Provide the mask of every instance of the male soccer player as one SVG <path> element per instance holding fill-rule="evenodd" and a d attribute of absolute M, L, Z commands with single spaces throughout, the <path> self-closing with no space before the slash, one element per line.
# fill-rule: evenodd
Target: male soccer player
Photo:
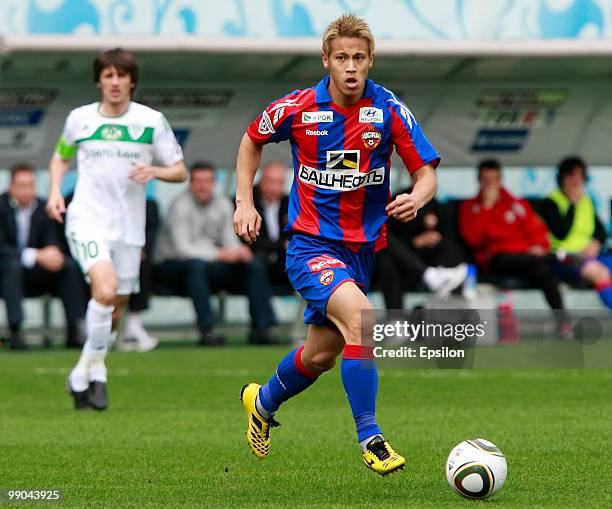
<path fill-rule="evenodd" d="M 137 291 L 142 246 L 145 242 L 145 183 L 155 178 L 170 182 L 180 182 L 187 178 L 182 152 L 167 121 L 160 112 L 132 101 L 133 93 L 138 81 L 138 65 L 134 54 L 119 47 L 102 53 L 95 61 L 93 67 L 94 81 L 101 94 L 101 100 L 72 110 L 67 117 L 62 134 L 50 163 L 50 189 L 46 213 L 61 223 L 66 212 L 66 234 L 72 255 L 78 262 L 91 284 L 92 297 L 88 304 L 86 319 L 87 338 L 78 362 L 68 377 L 67 386 L 74 399 L 76 409 L 105 409 L 107 405 L 107 372 L 104 360 L 122 309 L 131 293 Z M 79 177 L 72 201 L 67 210 L 60 190 L 62 178 L 76 154 Z M 164 166 L 152 166 L 154 159 Z"/>
<path fill-rule="evenodd" d="M 288 354 L 281 362 L 276 372 L 264 386 L 252 383 L 242 388 L 241 399 L 248 416 L 247 440 L 253 452 L 262 459 L 268 455 L 270 443 L 269 428 L 278 425 L 273 416 L 281 404 L 313 384 L 319 375 L 332 368 L 338 355 L 343 352 L 341 375 L 356 425 L 358 438 L 366 465 L 382 476 L 404 467 L 405 461 L 384 438 L 375 418 L 377 376 L 371 339 L 372 307 L 366 296 L 374 264 L 374 252 L 385 245 L 385 222 L 389 214 L 402 222 L 414 219 L 419 209 L 433 197 L 436 189 L 435 168 L 441 159 L 426 138 L 410 110 L 389 90 L 367 79 L 374 57 L 374 40 L 368 24 L 361 18 L 346 14 L 331 23 L 323 35 L 322 62 L 329 75 L 312 88 L 295 91 L 271 104 L 250 126 L 242 139 L 237 158 L 237 189 L 234 225 L 236 233 L 249 243 L 257 239 L 262 219 L 253 206 L 252 186 L 265 143 L 291 140 L 294 165 L 294 181 L 290 197 L 288 230 L 291 234 L 286 259 L 286 269 L 293 286 L 308 302 L 304 323 L 309 325 L 305 344 Z M 389 177 L 393 145 L 414 179 L 413 191 L 390 202 Z"/>

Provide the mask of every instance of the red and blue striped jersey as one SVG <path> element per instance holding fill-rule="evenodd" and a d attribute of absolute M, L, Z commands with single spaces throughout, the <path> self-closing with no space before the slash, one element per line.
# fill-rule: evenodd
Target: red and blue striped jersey
<path fill-rule="evenodd" d="M 411 111 L 390 90 L 368 79 L 362 97 L 354 106 L 343 108 L 333 103 L 328 91 L 329 79 L 328 75 L 314 87 L 304 90 L 297 90 L 274 102 L 248 127 L 247 133 L 251 140 L 258 145 L 289 140 L 292 147 L 294 178 L 289 200 L 288 232 L 303 233 L 342 243 L 355 251 L 370 244 L 379 249 L 386 245 L 386 207 L 390 199 L 390 168 L 394 145 L 410 174 L 427 164 L 438 166 L 440 157 L 425 136 Z"/>

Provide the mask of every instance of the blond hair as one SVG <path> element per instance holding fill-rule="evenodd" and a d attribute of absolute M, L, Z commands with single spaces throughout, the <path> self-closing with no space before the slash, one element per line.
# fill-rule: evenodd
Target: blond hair
<path fill-rule="evenodd" d="M 374 54 L 375 41 L 369 25 L 364 19 L 349 13 L 345 13 L 330 23 L 324 33 L 322 39 L 322 49 L 324 54 L 330 56 L 332 42 L 335 38 L 344 37 L 365 39 L 368 45 L 370 55 Z"/>

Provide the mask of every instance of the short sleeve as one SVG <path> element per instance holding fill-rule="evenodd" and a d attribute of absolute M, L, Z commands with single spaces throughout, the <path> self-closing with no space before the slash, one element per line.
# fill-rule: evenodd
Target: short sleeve
<path fill-rule="evenodd" d="M 76 120 L 72 111 L 66 119 L 61 135 L 55 147 L 55 153 L 64 160 L 70 160 L 75 156 L 78 148 L 76 144 Z"/>
<path fill-rule="evenodd" d="M 300 91 L 297 90 L 271 103 L 247 129 L 247 134 L 252 141 L 257 145 L 261 145 L 273 142 L 277 143 L 291 138 L 291 126 L 292 120 L 299 106 L 299 95 Z"/>
<path fill-rule="evenodd" d="M 440 161 L 440 157 L 425 135 L 416 119 L 408 107 L 394 96 L 388 101 L 391 114 L 392 128 L 392 138 L 398 154 L 411 174 L 427 164 L 437 167 Z"/>
<path fill-rule="evenodd" d="M 154 155 L 156 160 L 165 166 L 169 166 L 183 159 L 183 152 L 174 134 L 170 125 L 162 113 L 160 115 L 154 129 L 153 142 Z"/>

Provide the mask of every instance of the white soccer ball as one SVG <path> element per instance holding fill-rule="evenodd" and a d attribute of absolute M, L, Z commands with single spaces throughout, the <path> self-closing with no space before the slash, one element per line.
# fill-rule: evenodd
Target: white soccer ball
<path fill-rule="evenodd" d="M 483 499 L 493 494 L 502 488 L 507 476 L 507 464 L 505 456 L 493 443 L 483 439 L 471 439 L 460 443 L 451 451 L 446 464 L 446 475 L 449 485 L 459 494 L 467 498 L 478 499 Z"/>

